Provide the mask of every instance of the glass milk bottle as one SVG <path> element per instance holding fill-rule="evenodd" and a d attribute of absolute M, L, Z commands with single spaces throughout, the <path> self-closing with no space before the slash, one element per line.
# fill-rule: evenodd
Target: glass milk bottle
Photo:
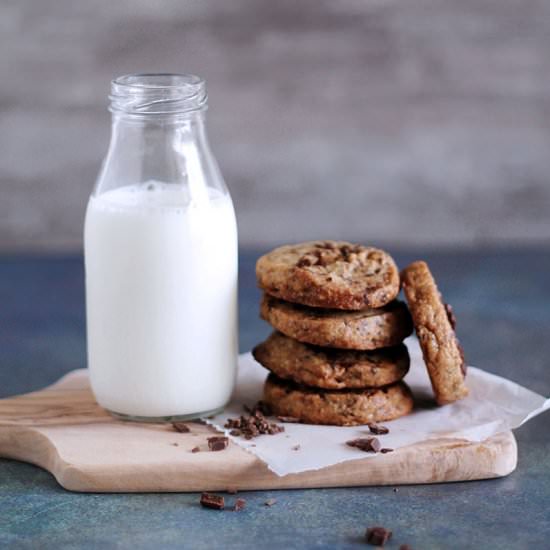
<path fill-rule="evenodd" d="M 111 85 L 112 136 L 108 152 L 88 204 L 84 232 L 86 283 L 88 362 L 92 388 L 98 403 L 116 416 L 143 421 L 164 421 L 194 418 L 219 412 L 229 400 L 234 385 L 237 361 L 237 229 L 232 201 L 208 144 L 204 122 L 207 100 L 205 81 L 198 77 L 182 74 L 138 74 L 119 77 Z"/>

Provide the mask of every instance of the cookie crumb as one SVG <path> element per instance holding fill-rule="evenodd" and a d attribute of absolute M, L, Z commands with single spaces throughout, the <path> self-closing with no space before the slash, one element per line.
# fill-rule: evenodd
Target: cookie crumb
<path fill-rule="evenodd" d="M 176 442 L 172 442 L 174 443 L 171 443 L 171 445 L 176 447 L 180 445 Z"/>
<path fill-rule="evenodd" d="M 294 445 L 291 449 L 294 451 L 298 451 L 302 448 L 301 447 L 298 443 L 297 445 Z"/>
<path fill-rule="evenodd" d="M 264 504 L 266 506 L 270 507 L 274 505 L 277 501 L 277 500 L 273 498 L 269 498 L 271 499 L 266 500 Z"/>
<path fill-rule="evenodd" d="M 201 506 L 208 508 L 219 510 L 223 509 L 225 505 L 224 498 L 223 496 L 205 492 L 201 494 L 200 502 Z"/>
<path fill-rule="evenodd" d="M 200 452 L 200 448 L 197 446 L 191 449 L 192 454 L 193 453 L 197 453 Z"/>
<path fill-rule="evenodd" d="M 389 453 L 394 451 L 394 449 L 390 448 L 384 448 L 380 449 L 380 451 L 383 455 L 384 454 Z"/>

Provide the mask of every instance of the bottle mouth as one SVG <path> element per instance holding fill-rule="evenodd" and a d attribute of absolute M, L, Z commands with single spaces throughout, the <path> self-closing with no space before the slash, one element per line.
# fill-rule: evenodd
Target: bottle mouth
<path fill-rule="evenodd" d="M 170 115 L 190 113 L 205 110 L 207 106 L 207 96 L 205 80 L 193 74 L 145 74 L 131 74 L 118 77 L 111 82 L 111 89 L 109 110 L 114 113 L 122 113 L 139 116 L 150 115 Z"/>

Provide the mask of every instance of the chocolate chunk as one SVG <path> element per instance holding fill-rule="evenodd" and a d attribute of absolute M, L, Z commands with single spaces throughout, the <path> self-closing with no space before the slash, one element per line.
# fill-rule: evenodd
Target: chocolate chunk
<path fill-rule="evenodd" d="M 387 541 L 391 538 L 392 532 L 386 528 L 377 526 L 368 528 L 366 532 L 366 539 L 368 544 L 376 546 L 384 546 Z"/>
<path fill-rule="evenodd" d="M 204 507 L 213 509 L 222 510 L 225 504 L 223 496 L 210 493 L 202 493 L 200 500 L 200 504 Z"/>
<path fill-rule="evenodd" d="M 241 420 L 240 418 L 238 419 L 228 419 L 225 424 L 224 427 L 230 429 L 237 429 L 241 428 Z"/>
<path fill-rule="evenodd" d="M 239 498 L 235 501 L 235 502 L 233 510 L 236 511 L 240 511 L 244 509 L 246 505 L 246 503 L 245 499 Z"/>
<path fill-rule="evenodd" d="M 369 452 L 376 453 L 380 450 L 381 446 L 379 440 L 373 437 L 367 438 L 360 438 L 353 440 L 347 441 L 346 445 L 357 448 L 365 452 Z"/>
<path fill-rule="evenodd" d="M 237 436 L 241 436 L 248 440 L 263 434 L 274 435 L 284 431 L 284 426 L 269 422 L 265 417 L 271 414 L 271 409 L 264 402 L 260 401 L 252 408 L 245 406 L 243 407 L 249 416 L 242 415 L 240 418 L 226 420 L 224 427 L 231 430 L 229 435 Z"/>
<path fill-rule="evenodd" d="M 224 436 L 214 436 L 207 439 L 210 451 L 220 451 L 226 449 L 228 445 L 229 441 L 228 437 Z"/>
<path fill-rule="evenodd" d="M 200 452 L 200 448 L 197 446 L 191 449 L 192 454 L 193 453 L 195 453 Z"/>
<path fill-rule="evenodd" d="M 465 378 L 467 373 L 467 367 L 464 352 L 464 350 L 462 346 L 458 340 L 458 338 L 456 338 L 456 342 L 459 353 L 460 354 L 461 362 L 460 366 L 463 377 Z"/>
<path fill-rule="evenodd" d="M 369 424 L 368 426 L 371 433 L 377 435 L 385 435 L 389 433 L 389 429 L 386 427 L 381 425 L 373 424 Z"/>
<path fill-rule="evenodd" d="M 311 266 L 316 260 L 316 258 L 312 258 L 311 256 L 305 255 L 297 261 L 296 266 L 297 268 L 307 267 Z"/>
<path fill-rule="evenodd" d="M 277 500 L 273 498 L 269 498 L 271 499 L 266 500 L 264 504 L 266 506 L 270 507 L 274 505 L 277 501 Z"/>
<path fill-rule="evenodd" d="M 380 451 L 383 455 L 384 454 L 389 453 L 394 451 L 394 449 L 388 448 L 384 448 L 380 449 Z"/>
<path fill-rule="evenodd" d="M 455 335 L 456 343 L 460 356 L 461 360 L 461 364 L 460 366 L 463 377 L 465 377 L 467 372 L 467 367 L 464 354 L 464 350 Z M 444 303 L 444 307 L 450 324 L 453 330 L 457 329 L 456 328 L 456 317 L 454 313 L 453 309 L 450 304 Z"/>
<path fill-rule="evenodd" d="M 316 261 L 315 260 L 315 265 L 320 265 L 318 266 L 325 267 L 331 260 L 330 255 L 328 256 L 324 254 L 320 251 L 315 251 Z"/>
<path fill-rule="evenodd" d="M 447 317 L 451 326 L 453 330 L 456 329 L 456 317 L 453 310 L 452 306 L 449 304 L 445 303 L 444 306 Z"/>
<path fill-rule="evenodd" d="M 299 423 L 300 421 L 300 419 L 296 417 L 288 416 L 277 416 L 277 418 L 280 422 L 287 423 Z"/>
<path fill-rule="evenodd" d="M 191 431 L 189 427 L 183 422 L 174 422 L 173 424 L 172 422 L 172 427 L 177 431 L 181 433 L 188 433 Z"/>
<path fill-rule="evenodd" d="M 320 247 L 316 249 L 303 255 L 296 263 L 296 267 L 300 268 L 314 266 L 318 265 L 322 267 L 327 265 L 327 263 L 331 261 L 333 254 L 328 253 Z"/>
<path fill-rule="evenodd" d="M 349 260 L 351 252 L 351 248 L 349 246 L 345 245 L 340 248 L 341 255 L 343 260 L 347 262 Z"/>

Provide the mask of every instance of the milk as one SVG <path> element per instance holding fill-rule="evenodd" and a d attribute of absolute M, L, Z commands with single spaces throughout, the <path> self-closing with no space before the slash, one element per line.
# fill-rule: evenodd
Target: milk
<path fill-rule="evenodd" d="M 218 410 L 226 404 L 232 391 L 236 373 L 237 343 L 237 234 L 233 207 L 229 194 L 205 188 L 191 198 L 186 186 L 149 182 L 141 185 L 123 187 L 91 197 L 87 209 L 84 234 L 86 279 L 88 362 L 92 388 L 100 405 L 115 413 L 141 417 L 183 416 Z"/>

